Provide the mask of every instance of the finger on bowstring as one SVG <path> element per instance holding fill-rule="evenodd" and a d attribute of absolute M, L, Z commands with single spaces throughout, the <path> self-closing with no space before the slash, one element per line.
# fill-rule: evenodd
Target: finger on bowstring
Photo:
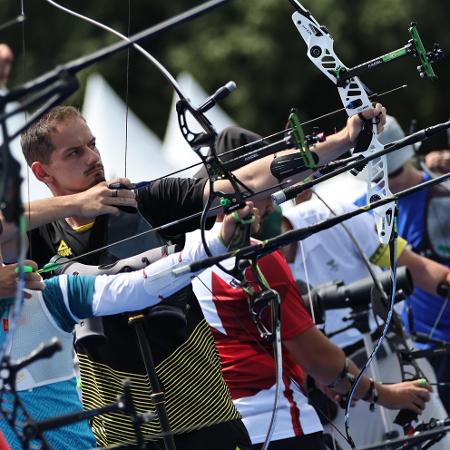
<path fill-rule="evenodd" d="M 107 205 L 110 206 L 117 208 L 120 210 L 122 209 L 123 211 L 128 212 L 130 212 L 126 210 L 136 210 L 137 212 L 137 207 L 138 205 L 136 199 L 133 197 L 112 197 L 107 200 Z"/>
<path fill-rule="evenodd" d="M 429 391 L 425 389 L 420 390 L 422 391 L 417 392 L 417 397 L 421 400 L 425 402 L 429 401 L 431 397 Z"/>
<path fill-rule="evenodd" d="M 422 413 L 422 409 L 418 407 L 415 403 L 410 404 L 412 405 L 406 407 L 406 409 L 410 410 L 419 415 Z"/>
<path fill-rule="evenodd" d="M 45 285 L 43 282 L 31 281 L 33 282 L 29 282 L 25 283 L 25 287 L 27 290 L 34 291 L 42 291 L 45 289 Z"/>
<path fill-rule="evenodd" d="M 372 117 L 367 117 L 361 112 L 358 113 L 358 118 L 362 121 L 364 122 L 370 120 L 371 118 Z"/>
<path fill-rule="evenodd" d="M 35 281 L 40 282 L 42 279 L 41 275 L 35 271 L 33 272 L 24 274 L 24 279 L 26 282 L 30 282 Z"/>
<path fill-rule="evenodd" d="M 421 400 L 417 400 L 413 401 L 413 404 L 419 409 L 419 413 L 423 412 L 426 406 L 426 403 L 420 399 Z"/>

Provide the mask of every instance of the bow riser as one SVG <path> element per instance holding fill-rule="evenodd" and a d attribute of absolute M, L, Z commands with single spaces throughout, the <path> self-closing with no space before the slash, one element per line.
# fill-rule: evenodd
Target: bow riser
<path fill-rule="evenodd" d="M 377 200 L 391 196 L 392 194 L 389 189 L 387 163 L 386 156 L 383 156 L 372 161 L 368 164 L 367 193 L 367 202 L 370 203 Z M 387 245 L 394 227 L 393 216 L 395 205 L 396 204 L 393 202 L 374 210 L 375 219 L 378 236 L 381 243 Z M 365 156 L 381 149 L 377 147 L 377 148 L 367 150 L 364 154 Z M 382 149 L 384 147 L 380 144 Z"/>

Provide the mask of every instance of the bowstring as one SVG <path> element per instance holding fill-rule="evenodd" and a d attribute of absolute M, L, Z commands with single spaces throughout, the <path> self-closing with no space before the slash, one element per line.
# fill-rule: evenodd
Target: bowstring
<path fill-rule="evenodd" d="M 128 136 L 129 114 L 129 80 L 130 58 L 130 47 L 127 48 L 126 71 L 126 83 L 125 102 L 126 106 L 125 117 L 125 132 L 124 155 L 124 177 L 127 178 L 127 162 L 128 140 Z M 131 32 L 131 0 L 128 0 L 128 15 L 127 34 L 128 39 Z"/>

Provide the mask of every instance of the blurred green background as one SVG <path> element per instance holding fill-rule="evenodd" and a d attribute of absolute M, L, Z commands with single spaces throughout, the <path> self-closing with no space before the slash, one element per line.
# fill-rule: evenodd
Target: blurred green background
<path fill-rule="evenodd" d="M 298 108 L 302 119 L 306 120 L 341 106 L 337 91 L 330 81 L 316 69 L 305 55 L 306 46 L 291 21 L 292 7 L 288 0 L 234 0 L 209 14 L 145 43 L 144 47 L 165 64 L 174 75 L 186 69 L 210 93 L 229 80 L 235 80 L 239 88 L 221 104 L 228 114 L 241 125 L 267 135 L 284 127 L 289 109 L 294 106 Z M 334 38 L 336 53 L 346 65 L 353 66 L 405 45 L 409 37 L 407 30 L 410 20 L 416 20 L 427 50 L 437 41 L 445 51 L 450 48 L 448 0 L 423 1 L 419 0 L 303 0 L 303 5 L 310 10 L 319 22 L 327 26 Z M 45 72 L 62 63 L 94 51 L 117 40 L 115 36 L 60 11 L 43 0 L 24 0 L 24 8 L 27 18 L 23 25 L 16 25 L 0 32 L 0 41 L 10 44 L 16 56 L 10 88 Z M 448 90 L 450 67 L 446 59 L 436 64 L 435 69 L 439 77 L 438 81 L 424 81 L 418 77 L 415 58 L 405 58 L 377 69 L 361 78 L 376 93 L 407 83 L 408 88 L 384 98 L 383 102 L 407 131 L 412 119 L 416 119 L 419 128 L 449 119 Z M 168 118 L 172 90 L 154 67 L 137 52 L 131 50 L 127 69 L 127 52 L 117 55 L 80 73 L 82 85 L 90 71 L 99 71 L 124 99 L 126 94 L 127 76 L 129 84 L 128 104 L 152 130 L 162 138 Z M 201 0 L 79 0 L 60 3 L 127 34 L 137 32 L 197 4 Z M 14 17 L 20 12 L 20 0 L 1 0 L 0 24 Z M 344 124 L 345 113 L 334 118 L 321 121 L 320 128 L 328 133 Z M 447 147 L 447 136 L 443 134 L 427 143 L 424 149 Z M 82 89 L 68 101 L 79 106 L 83 93 Z"/>

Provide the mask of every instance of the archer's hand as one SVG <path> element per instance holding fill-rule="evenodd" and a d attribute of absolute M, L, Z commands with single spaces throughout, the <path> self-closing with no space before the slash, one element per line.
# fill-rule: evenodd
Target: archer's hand
<path fill-rule="evenodd" d="M 428 153 L 425 157 L 425 165 L 431 170 L 438 173 L 444 174 L 450 172 L 450 150 L 438 150 Z"/>
<path fill-rule="evenodd" d="M 379 395 L 378 404 L 390 409 L 407 409 L 419 414 L 425 409 L 426 402 L 430 401 L 430 396 L 431 386 L 421 387 L 420 388 L 418 380 L 414 380 L 395 384 L 377 385 L 376 386 Z"/>
<path fill-rule="evenodd" d="M 374 108 L 365 110 L 362 114 L 366 119 L 373 119 L 378 121 L 377 128 L 379 134 L 383 130 L 386 120 L 386 108 L 381 105 L 380 103 L 376 103 Z M 347 120 L 347 128 L 348 138 L 350 142 L 354 145 L 362 128 L 363 122 L 358 115 L 354 115 Z"/>
<path fill-rule="evenodd" d="M 83 192 L 78 194 L 74 194 L 75 201 L 77 206 L 78 216 L 88 218 L 93 218 L 105 214 L 118 214 L 119 210 L 116 206 L 130 206 L 136 208 L 137 204 L 133 190 L 123 189 L 110 189 L 106 186 L 113 182 L 119 182 L 125 185 L 130 185 L 130 181 L 125 178 L 118 178 L 107 182 L 102 182 Z"/>
<path fill-rule="evenodd" d="M 238 232 L 238 224 L 233 216 L 233 213 L 225 216 L 221 229 L 220 236 L 225 245 L 228 246 L 232 240 L 236 237 L 236 233 Z M 252 233 L 256 233 L 259 229 L 260 223 L 260 217 L 259 210 L 255 208 L 253 202 L 247 201 L 245 207 L 235 211 L 234 214 L 245 220 L 253 215 L 254 216 L 254 220 L 251 226 L 252 228 Z"/>
<path fill-rule="evenodd" d="M 0 298 L 14 297 L 16 294 L 18 278 L 18 274 L 16 271 L 17 264 L 10 264 L 0 268 Z M 40 275 L 34 271 L 30 273 L 25 273 L 25 288 L 32 290 L 43 290 L 45 286 Z M 24 264 L 32 267 L 36 271 L 38 267 L 34 261 L 29 260 L 25 260 Z M 31 298 L 31 293 L 24 292 L 24 298 Z"/>

